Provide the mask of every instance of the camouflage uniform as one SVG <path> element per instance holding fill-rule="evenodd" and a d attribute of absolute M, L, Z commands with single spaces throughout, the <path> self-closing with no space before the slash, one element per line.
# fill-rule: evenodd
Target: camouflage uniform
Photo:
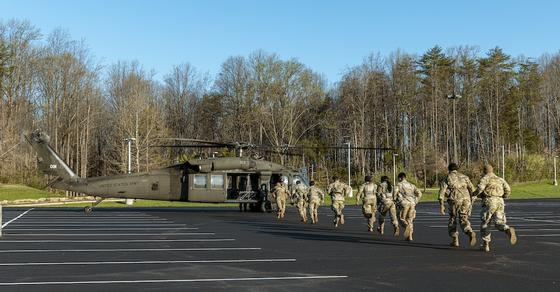
<path fill-rule="evenodd" d="M 309 211 L 313 225 L 314 224 L 318 222 L 318 216 L 317 212 L 320 205 L 324 200 L 324 196 L 325 196 L 322 190 L 315 186 L 311 186 L 308 190 L 308 194 L 307 194 L 309 205 Z"/>
<path fill-rule="evenodd" d="M 470 179 L 465 175 L 460 173 L 456 170 L 452 170 L 449 174 L 440 184 L 439 196 L 439 200 L 442 204 L 444 200 L 447 200 L 449 211 L 448 232 L 450 237 L 452 237 L 452 246 L 459 246 L 457 224 L 459 223 L 463 232 L 470 236 L 470 245 L 473 246 L 476 244 L 476 235 L 473 231 L 469 218 L 472 208 L 472 204 L 476 197 L 473 197 L 474 193 L 474 187 Z"/>
<path fill-rule="evenodd" d="M 391 217 L 391 222 L 394 228 L 394 235 L 397 236 L 399 235 L 399 228 L 397 216 L 396 206 L 392 192 L 388 190 L 389 185 L 385 182 L 381 182 L 377 189 L 378 203 L 378 218 L 379 224 L 378 231 L 383 235 L 384 231 L 385 218 L 388 211 Z"/>
<path fill-rule="evenodd" d="M 289 192 L 287 186 L 283 183 L 277 183 L 273 192 L 274 197 L 277 205 L 278 210 L 277 217 L 280 218 L 284 218 L 285 214 L 286 205 L 286 201 L 289 196 Z"/>
<path fill-rule="evenodd" d="M 299 212 L 302 222 L 306 222 L 307 220 L 307 200 L 308 202 L 307 195 L 307 189 L 304 185 L 300 183 L 301 184 L 297 184 L 295 188 L 293 193 L 292 200 L 295 202 Z"/>
<path fill-rule="evenodd" d="M 377 196 L 376 198 L 377 185 L 372 182 L 366 182 L 359 187 L 358 193 L 356 197 L 356 201 L 357 205 L 361 200 L 362 206 L 362 211 L 364 216 L 367 220 L 368 224 L 368 231 L 373 231 L 373 227 L 375 223 L 376 217 L 375 219 L 377 204 Z"/>
<path fill-rule="evenodd" d="M 481 235 L 483 242 L 482 248 L 489 252 L 489 244 L 491 240 L 490 225 L 493 220 L 496 227 L 499 231 L 507 233 L 510 238 L 510 243 L 515 244 L 517 239 L 516 237 L 514 228 L 507 225 L 506 222 L 505 207 L 504 198 L 508 198 L 511 192 L 511 188 L 507 182 L 493 173 L 487 173 L 480 181 L 476 193 L 482 198 L 481 227 Z"/>
<path fill-rule="evenodd" d="M 395 194 L 397 202 L 399 206 L 399 220 L 402 226 L 405 228 L 404 235 L 408 241 L 412 241 L 413 227 L 413 220 L 415 219 L 416 213 L 415 207 L 422 195 L 421 191 L 414 185 L 409 182 L 405 178 L 395 186 Z"/>
<path fill-rule="evenodd" d="M 334 213 L 335 213 L 335 217 L 333 222 L 336 228 L 340 224 L 344 224 L 344 219 L 343 210 L 345 206 L 345 198 L 349 191 L 349 186 L 337 180 L 329 185 L 327 189 L 327 193 L 331 196 L 332 203 L 331 207 Z"/>

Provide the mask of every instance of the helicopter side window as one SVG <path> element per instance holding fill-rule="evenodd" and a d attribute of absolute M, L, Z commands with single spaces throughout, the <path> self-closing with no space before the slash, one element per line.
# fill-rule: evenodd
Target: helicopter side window
<path fill-rule="evenodd" d="M 198 175 L 194 175 L 194 188 L 206 188 L 207 186 L 207 182 L 206 175 L 202 175 L 196 174 Z"/>
<path fill-rule="evenodd" d="M 223 175 L 211 175 L 211 188 L 214 189 L 223 189 L 224 187 L 224 179 Z"/>

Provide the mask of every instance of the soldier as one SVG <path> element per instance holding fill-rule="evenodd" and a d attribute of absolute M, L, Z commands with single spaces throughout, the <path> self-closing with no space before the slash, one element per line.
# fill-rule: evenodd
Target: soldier
<path fill-rule="evenodd" d="M 361 185 L 357 194 L 356 199 L 356 205 L 362 203 L 362 210 L 363 214 L 367 221 L 368 225 L 368 231 L 371 232 L 373 231 L 373 227 L 375 223 L 376 217 L 375 219 L 377 204 L 377 196 L 376 198 L 377 185 L 372 182 L 372 177 L 368 175 L 365 178 L 365 183 Z"/>
<path fill-rule="evenodd" d="M 449 208 L 449 212 L 448 231 L 449 235 L 452 239 L 450 246 L 458 248 L 459 244 L 457 225 L 459 222 L 463 232 L 469 236 L 470 247 L 476 245 L 476 234 L 473 230 L 469 221 L 469 217 L 471 213 L 473 201 L 477 198 L 474 196 L 474 187 L 467 176 L 458 172 L 459 166 L 455 163 L 450 163 L 448 167 L 449 173 L 447 177 L 441 182 L 440 187 L 438 200 L 439 200 L 441 214 L 445 214 L 445 209 L 444 200 L 447 200 Z"/>
<path fill-rule="evenodd" d="M 396 207 L 395 201 L 393 195 L 393 187 L 389 180 L 388 176 L 381 176 L 381 182 L 378 187 L 377 191 L 378 201 L 378 217 L 379 225 L 377 229 L 382 236 L 384 234 L 384 230 L 385 218 L 388 211 L 391 217 L 391 222 L 394 228 L 394 236 L 399 236 L 400 231 L 399 230 Z"/>
<path fill-rule="evenodd" d="M 482 198 L 482 208 L 481 217 L 482 221 L 481 226 L 481 235 L 483 243 L 480 249 L 489 253 L 490 247 L 491 236 L 489 228 L 492 220 L 493 221 L 497 229 L 507 234 L 512 245 L 515 245 L 517 241 L 516 233 L 514 228 L 507 225 L 506 220 L 504 199 L 510 197 L 511 189 L 507 182 L 493 173 L 493 167 L 489 164 L 484 167 L 484 172 L 485 174 L 480 181 L 476 193 L 477 195 Z"/>
<path fill-rule="evenodd" d="M 309 204 L 309 211 L 311 218 L 312 224 L 314 224 L 318 223 L 318 213 L 317 215 L 318 208 L 324 201 L 324 197 L 325 195 L 321 189 L 315 186 L 315 182 L 311 181 L 307 196 Z"/>
<path fill-rule="evenodd" d="M 286 185 L 282 182 L 277 182 L 275 186 L 275 188 L 273 192 L 274 199 L 276 200 L 277 208 L 278 208 L 277 217 L 279 219 L 284 218 L 285 214 L 286 205 L 286 201 L 289 196 L 289 192 Z"/>
<path fill-rule="evenodd" d="M 397 203 L 400 207 L 399 214 L 399 219 L 402 225 L 405 229 L 404 234 L 406 241 L 413 241 L 413 221 L 415 217 L 416 213 L 415 208 L 418 202 L 422 195 L 421 191 L 414 185 L 406 180 L 406 173 L 399 173 L 398 178 L 398 182 L 396 186 L 394 191 Z"/>
<path fill-rule="evenodd" d="M 293 194 L 292 199 L 296 204 L 297 208 L 298 208 L 302 223 L 303 222 L 307 222 L 307 200 L 308 202 L 307 195 L 307 188 L 300 182 L 302 181 L 297 181 L 296 184 Z"/>
<path fill-rule="evenodd" d="M 329 185 L 327 189 L 327 193 L 331 196 L 332 203 L 331 207 L 334 213 L 335 213 L 335 217 L 333 222 L 335 227 L 337 227 L 344 224 L 344 219 L 343 210 L 345 206 L 345 198 L 349 191 L 350 187 L 347 185 L 339 181 L 339 180 L 336 176 L 332 178 L 333 182 Z"/>

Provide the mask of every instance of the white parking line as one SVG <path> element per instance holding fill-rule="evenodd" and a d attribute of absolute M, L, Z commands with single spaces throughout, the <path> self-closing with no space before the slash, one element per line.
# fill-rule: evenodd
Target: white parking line
<path fill-rule="evenodd" d="M 158 264 L 183 264 L 187 263 L 190 264 L 219 263 L 223 264 L 232 263 L 245 263 L 268 262 L 295 262 L 297 259 L 224 259 L 222 260 L 185 260 L 153 261 L 100 261 L 92 262 L 94 261 L 72 262 L 38 262 L 16 263 L 0 263 L 0 266 L 49 266 L 72 265 L 120 265 L 143 264 L 147 265 Z"/>
<path fill-rule="evenodd" d="M 91 233 L 93 234 L 85 233 L 67 233 L 47 234 L 43 233 L 39 234 L 31 233 L 5 233 L 6 235 L 19 236 L 78 236 L 76 237 L 85 236 L 172 236 L 176 236 L 199 235 L 215 235 L 215 233 L 192 232 L 194 233 L 128 233 L 122 234 L 114 233 L 116 234 L 110 233 Z"/>
<path fill-rule="evenodd" d="M 172 251 L 231 251 L 254 250 L 261 250 L 261 248 L 253 247 L 217 247 L 215 248 L 143 248 L 133 249 L 135 248 L 127 249 L 58 249 L 33 249 L 11 250 L 0 250 L 0 253 L 50 253 L 63 252 L 61 253 L 70 252 L 149 252 Z"/>
<path fill-rule="evenodd" d="M 224 238 L 222 239 L 157 239 L 149 240 L 151 239 L 142 240 L 144 239 L 136 240 L 1 240 L 0 243 L 62 243 L 127 243 L 164 242 L 216 242 L 235 241 L 235 239 Z"/>
<path fill-rule="evenodd" d="M 125 231 L 144 230 L 148 231 L 153 230 L 198 230 L 198 228 L 188 227 L 173 227 L 169 228 L 165 227 L 141 228 L 137 228 L 131 227 L 133 228 L 6 228 L 7 231 L 65 231 Z"/>
<path fill-rule="evenodd" d="M 560 237 L 560 234 L 519 234 L 518 237 Z"/>
<path fill-rule="evenodd" d="M 32 208 L 22 213 L 18 216 L 10 220 L 2 225 L 1 228 L 3 228 L 7 226 L 11 223 L 15 221 L 23 216 L 34 209 L 35 208 Z"/>
<path fill-rule="evenodd" d="M 186 225 L 184 224 L 129 224 L 90 224 L 86 223 L 72 224 L 58 224 L 52 223 L 54 224 L 18 224 L 17 227 L 28 227 L 26 226 L 35 227 L 63 227 L 67 226 L 72 227 L 76 227 L 76 225 L 80 226 L 89 227 L 115 227 L 119 226 L 121 227 L 132 226 L 155 227 L 173 227 L 171 226 L 183 227 Z"/>
<path fill-rule="evenodd" d="M 336 275 L 330 276 L 322 276 L 295 276 L 273 277 L 262 277 L 240 278 L 224 278 L 190 279 L 164 279 L 142 280 L 123 280 L 101 281 L 63 281 L 41 282 L 0 282 L 0 286 L 13 286 L 36 285 L 88 285 L 111 284 L 138 284 L 161 283 L 178 283 L 201 282 L 223 282 L 246 281 L 267 281 L 290 280 L 308 280 L 331 279 L 341 279 L 348 278 L 348 276 L 340 276 Z"/>

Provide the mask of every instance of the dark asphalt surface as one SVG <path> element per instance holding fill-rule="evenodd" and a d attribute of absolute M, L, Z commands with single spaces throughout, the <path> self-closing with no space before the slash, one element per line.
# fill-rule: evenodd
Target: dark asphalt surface
<path fill-rule="evenodd" d="M 509 223 L 518 229 L 519 243 L 511 247 L 505 234 L 494 230 L 491 254 L 467 246 L 467 236 L 461 235 L 461 248 L 450 248 L 446 227 L 447 217 L 438 214 L 438 207 L 432 203 L 420 203 L 415 226 L 415 241 L 411 243 L 392 236 L 392 226 L 386 224 L 386 236 L 367 232 L 366 222 L 357 206 L 349 206 L 345 209 L 346 225 L 335 230 L 332 225 L 332 213 L 328 207 L 320 208 L 319 225 L 300 223 L 295 208 L 289 207 L 285 220 L 277 220 L 273 214 L 243 213 L 231 208 L 178 209 L 160 208 L 96 209 L 92 215 L 86 216 L 81 209 L 53 208 L 36 208 L 7 225 L 0 240 L 0 291 L 183 291 L 187 289 L 233 291 L 351 291 L 360 290 L 417 291 L 560 291 L 560 200 L 532 200 L 528 201 L 508 201 L 506 208 Z M 27 210 L 19 208 L 4 208 L 4 224 Z M 479 207 L 477 203 L 471 222 L 479 230 Z"/>

